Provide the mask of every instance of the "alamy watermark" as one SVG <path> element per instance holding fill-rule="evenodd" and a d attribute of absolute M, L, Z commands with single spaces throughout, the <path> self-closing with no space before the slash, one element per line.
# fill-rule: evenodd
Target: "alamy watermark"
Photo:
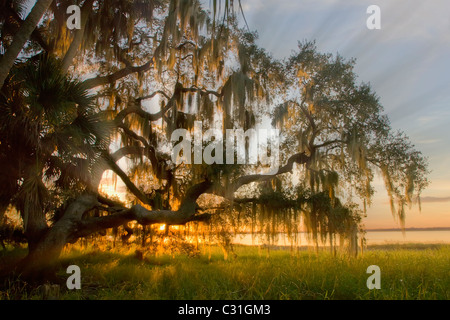
<path fill-rule="evenodd" d="M 202 130 L 202 121 L 194 121 L 194 127 L 193 134 L 186 129 L 177 129 L 172 132 L 171 140 L 174 144 L 172 154 L 172 161 L 177 165 L 182 163 L 191 164 L 246 164 L 259 165 L 263 168 L 261 174 L 270 175 L 277 173 L 279 166 L 279 129 L 249 129 L 245 131 L 242 129 L 226 129 L 224 138 L 222 129 L 216 128 L 208 129 L 203 135 Z"/>
<path fill-rule="evenodd" d="M 367 8 L 366 13 L 371 15 L 366 19 L 366 25 L 369 30 L 377 30 L 381 29 L 381 8 L 377 5 L 371 5 Z M 71 5 L 67 7 L 66 13 L 70 15 L 66 22 L 67 27 L 71 30 L 76 29 L 81 29 L 81 8 L 77 5 Z"/>
<path fill-rule="evenodd" d="M 69 30 L 77 29 L 81 29 L 81 10 L 79 6 L 77 5 L 71 5 L 67 7 L 66 12 L 68 14 L 70 14 L 66 22 L 66 25 Z"/>
<path fill-rule="evenodd" d="M 366 273 L 371 274 L 368 278 L 366 282 L 367 288 L 371 290 L 374 289 L 381 289 L 381 271 L 379 266 L 375 265 L 371 265 L 367 268 Z"/>
<path fill-rule="evenodd" d="M 367 18 L 366 25 L 369 30 L 371 30 L 377 29 L 377 30 L 381 29 L 381 10 L 379 6 L 377 5 L 371 5 L 367 8 L 366 13 L 368 14 L 372 14 Z"/>
<path fill-rule="evenodd" d="M 66 282 L 66 285 L 69 290 L 77 289 L 77 290 L 81 289 L 81 271 L 79 266 L 75 265 L 69 265 L 66 271 L 67 274 L 71 274 L 68 278 Z"/>

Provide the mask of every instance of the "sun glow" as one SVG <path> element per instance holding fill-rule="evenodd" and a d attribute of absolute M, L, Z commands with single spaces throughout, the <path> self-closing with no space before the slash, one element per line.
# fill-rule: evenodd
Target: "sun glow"
<path fill-rule="evenodd" d="M 126 189 L 123 183 L 108 170 L 103 175 L 98 190 L 102 193 L 106 195 L 111 198 L 116 198 L 122 202 L 126 202 Z"/>

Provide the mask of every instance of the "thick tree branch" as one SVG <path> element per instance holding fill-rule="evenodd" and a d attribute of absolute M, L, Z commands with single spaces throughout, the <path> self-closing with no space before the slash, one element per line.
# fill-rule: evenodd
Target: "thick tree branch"
<path fill-rule="evenodd" d="M 320 144 L 316 144 L 315 143 L 314 148 L 319 148 L 323 147 L 328 146 L 335 143 L 346 143 L 346 141 L 339 139 L 334 139 L 336 140 L 332 140 L 326 141 Z"/>
<path fill-rule="evenodd" d="M 289 158 L 287 163 L 282 167 L 279 168 L 275 174 L 269 175 L 255 174 L 243 176 L 238 178 L 233 184 L 229 192 L 226 196 L 228 198 L 233 198 L 233 194 L 242 186 L 253 182 L 262 181 L 266 181 L 271 179 L 278 175 L 285 173 L 292 172 L 293 166 L 294 163 L 301 164 L 308 164 L 310 160 L 310 156 L 307 156 L 305 152 L 301 152 L 293 155 Z"/>
<path fill-rule="evenodd" d="M 150 121 L 156 121 L 160 119 L 163 115 L 166 112 L 170 109 L 171 105 L 171 103 L 167 103 L 165 107 L 163 108 L 158 112 L 152 114 L 142 109 L 139 105 L 135 104 L 133 104 L 120 111 L 115 118 L 115 121 L 119 123 L 123 121 L 127 115 L 134 113 Z"/>
<path fill-rule="evenodd" d="M 204 214 L 196 215 L 197 209 L 196 201 L 200 195 L 208 191 L 214 184 L 209 181 L 206 181 L 196 184 L 189 188 L 178 210 L 177 211 L 167 210 L 148 210 L 140 205 L 136 205 L 131 208 L 124 208 L 116 213 L 107 216 L 90 218 L 85 220 L 79 220 L 77 226 L 71 234 L 70 241 L 74 241 L 78 238 L 84 236 L 106 229 L 119 226 L 131 221 L 137 221 L 140 225 L 145 225 L 158 223 L 162 223 L 170 225 L 183 225 L 192 221 L 206 221 L 210 218 L 210 214 Z M 109 199 L 102 197 L 98 201 L 117 207 L 117 203 L 112 203 Z"/>
<path fill-rule="evenodd" d="M 15 61 L 25 44 L 30 38 L 31 35 L 42 17 L 49 7 L 53 0 L 38 0 L 31 10 L 27 17 L 14 36 L 13 40 L 11 44 L 7 49 L 5 53 L 1 58 L 0 63 L 0 88 L 3 87 L 4 82 L 8 75 L 10 70 L 13 66 Z"/>
<path fill-rule="evenodd" d="M 296 105 L 300 108 L 302 112 L 306 117 L 311 126 L 313 132 L 317 130 L 316 125 L 314 120 L 311 114 L 306 108 L 304 105 L 304 99 L 301 103 L 295 102 L 297 101 L 290 100 L 289 102 Z"/>
<path fill-rule="evenodd" d="M 99 202 L 106 205 L 110 207 L 123 207 L 123 204 L 114 200 L 112 200 L 108 198 L 104 197 L 100 195 L 97 195 L 97 198 Z"/>
<path fill-rule="evenodd" d="M 204 193 L 212 189 L 214 185 L 211 181 L 205 181 L 192 186 L 188 189 L 183 200 L 182 201 L 178 210 L 185 215 L 191 215 L 195 214 L 196 206 L 197 208 L 196 202 L 198 198 Z"/>
<path fill-rule="evenodd" d="M 42 35 L 38 29 L 36 29 L 38 28 L 34 29 L 31 35 L 31 38 L 37 42 L 42 48 L 44 50 L 49 53 L 52 49 L 49 44 L 45 41 Z M 10 16 L 16 21 L 20 28 L 23 22 L 22 18 L 18 15 L 16 11 L 13 10 L 13 8 L 7 6 L 5 9 Z"/>
<path fill-rule="evenodd" d="M 154 170 L 154 173 L 157 174 L 159 163 L 158 165 L 158 160 L 156 154 L 156 152 L 153 146 L 151 146 L 145 138 L 137 134 L 122 123 L 118 125 L 127 135 L 143 144 L 145 149 L 146 150 L 145 155 L 149 158 Z"/>
<path fill-rule="evenodd" d="M 144 154 L 144 150 L 142 147 L 134 146 L 126 146 L 119 149 L 110 155 L 111 159 L 115 162 L 119 161 L 122 158 L 128 155 L 140 155 Z"/>
<path fill-rule="evenodd" d="M 105 154 L 104 156 L 111 170 L 119 176 L 129 190 L 141 201 L 145 204 L 151 205 L 151 200 L 140 190 L 136 187 L 134 183 L 130 180 L 128 176 L 113 160 L 108 154 Z"/>
<path fill-rule="evenodd" d="M 178 50 L 182 49 L 185 46 L 189 44 L 193 46 L 193 47 L 197 47 L 197 45 L 194 41 L 188 40 L 184 42 L 179 44 L 176 48 Z"/>
<path fill-rule="evenodd" d="M 132 221 L 136 221 L 142 225 L 156 224 L 157 223 L 171 225 L 183 225 L 189 222 L 196 221 L 208 221 L 210 218 L 210 214 L 204 214 L 187 216 L 181 215 L 178 211 L 162 210 L 154 211 L 146 209 L 140 205 L 136 205 L 129 209 L 125 209 L 120 212 L 106 216 L 92 218 L 80 221 L 78 224 L 76 232 L 72 233 L 70 241 L 73 242 L 80 237 L 84 237 L 103 230 L 110 228 L 118 227 Z"/>
<path fill-rule="evenodd" d="M 71 44 L 62 61 L 62 70 L 66 73 L 79 49 L 81 45 L 85 30 L 85 27 L 94 2 L 94 0 L 87 0 L 83 3 L 83 7 L 81 9 L 81 28 L 76 30 L 74 38 Z"/>
<path fill-rule="evenodd" d="M 136 99 L 138 102 L 142 100 L 150 99 L 159 94 L 163 95 L 166 99 L 170 100 L 170 98 L 165 92 L 161 90 L 158 90 L 150 94 Z"/>
<path fill-rule="evenodd" d="M 214 95 L 219 98 L 223 96 L 223 92 L 218 92 L 216 91 L 203 89 L 195 86 L 191 86 L 193 87 L 185 88 L 180 88 L 181 92 L 198 92 L 202 94 L 210 94 Z"/>
<path fill-rule="evenodd" d="M 113 73 L 108 75 L 103 76 L 99 76 L 85 80 L 83 84 L 86 89 L 91 89 L 99 86 L 113 83 L 120 79 L 125 77 L 133 73 L 144 72 L 149 70 L 153 64 L 153 59 L 143 65 L 139 66 L 128 66 Z"/>
<path fill-rule="evenodd" d="M 105 158 L 101 158 L 96 164 L 92 171 L 92 175 L 90 176 L 90 180 L 86 182 L 92 192 L 97 192 L 104 172 L 110 168 L 109 162 Z M 114 163 L 118 161 L 122 158 L 128 155 L 140 155 L 144 154 L 144 148 L 136 146 L 127 146 L 119 149 L 113 153 L 109 155 L 110 160 L 114 162 Z"/>

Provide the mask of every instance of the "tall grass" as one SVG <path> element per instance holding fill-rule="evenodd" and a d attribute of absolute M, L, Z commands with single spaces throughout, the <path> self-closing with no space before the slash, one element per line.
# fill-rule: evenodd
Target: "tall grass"
<path fill-rule="evenodd" d="M 63 254 L 59 276 L 64 279 L 68 277 L 64 268 L 71 264 L 77 264 L 81 269 L 82 290 L 72 290 L 62 289 L 61 299 L 450 299 L 450 245 L 416 246 L 406 247 L 371 248 L 361 256 L 353 258 L 343 255 L 334 256 L 324 250 L 317 254 L 310 251 L 273 250 L 268 253 L 260 248 L 239 246 L 235 249 L 236 257 L 226 261 L 220 248 L 212 246 L 210 259 L 208 250 L 194 258 L 183 255 L 154 255 L 136 256 L 134 249 L 109 251 L 107 252 L 90 249 L 81 251 L 73 249 Z M 381 270 L 381 290 L 369 290 L 365 284 L 369 275 L 365 271 L 369 265 L 378 265 Z M 28 299 L 39 298 L 39 294 L 31 292 L 22 297 Z M 5 288 L 1 295 L 2 299 L 8 298 L 8 292 L 14 285 L 10 288 Z"/>

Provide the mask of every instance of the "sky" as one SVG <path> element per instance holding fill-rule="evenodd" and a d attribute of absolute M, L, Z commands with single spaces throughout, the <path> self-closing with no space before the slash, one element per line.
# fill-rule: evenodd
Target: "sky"
<path fill-rule="evenodd" d="M 446 0 L 286 0 L 241 0 L 244 14 L 250 30 L 259 32 L 258 44 L 277 58 L 287 58 L 297 47 L 298 40 L 315 40 L 320 52 L 340 53 L 344 58 L 356 58 L 355 71 L 361 82 L 370 83 L 384 107 L 394 129 L 404 131 L 418 150 L 428 157 L 431 171 L 429 178 L 432 184 L 422 193 L 422 211 L 416 206 L 407 211 L 406 227 L 450 227 L 450 108 L 450 1 Z M 394 228 L 400 226 L 391 214 L 387 195 L 381 178 L 374 181 L 377 192 L 364 220 L 366 228 Z M 378 5 L 381 10 L 381 30 L 369 30 L 365 24 L 370 15 L 366 12 L 369 5 Z"/>

